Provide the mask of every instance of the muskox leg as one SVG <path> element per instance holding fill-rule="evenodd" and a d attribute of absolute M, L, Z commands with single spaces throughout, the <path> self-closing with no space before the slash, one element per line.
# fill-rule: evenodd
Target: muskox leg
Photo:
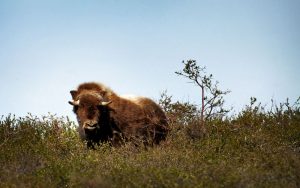
<path fill-rule="evenodd" d="M 122 134 L 123 133 L 114 130 L 113 133 L 112 137 L 109 139 L 112 146 L 118 147 L 125 143 L 125 139 Z"/>
<path fill-rule="evenodd" d="M 87 148 L 90 149 L 96 150 L 95 149 L 94 143 L 90 140 L 88 141 L 87 142 Z"/>

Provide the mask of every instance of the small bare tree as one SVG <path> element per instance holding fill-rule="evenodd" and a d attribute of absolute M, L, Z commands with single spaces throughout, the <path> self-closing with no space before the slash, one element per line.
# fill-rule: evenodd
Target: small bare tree
<path fill-rule="evenodd" d="M 222 117 L 231 110 L 224 109 L 224 100 L 223 96 L 231 92 L 228 90 L 223 91 L 218 88 L 218 81 L 213 82 L 213 75 L 211 74 L 207 75 L 205 71 L 207 67 L 202 67 L 197 64 L 196 60 L 188 60 L 186 61 L 182 61 L 184 67 L 182 71 L 176 71 L 175 73 L 180 76 L 182 76 L 188 79 L 193 83 L 200 87 L 201 91 L 201 108 L 200 113 L 201 127 L 204 132 L 206 131 L 205 125 L 205 121 L 210 119 L 214 117 Z"/>

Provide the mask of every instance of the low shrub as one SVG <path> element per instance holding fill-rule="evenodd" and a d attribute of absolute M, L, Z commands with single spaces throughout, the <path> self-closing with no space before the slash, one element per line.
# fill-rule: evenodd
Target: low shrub
<path fill-rule="evenodd" d="M 1 118 L 0 123 L 0 187 L 257 187 L 300 187 L 300 135 L 299 106 L 288 108 L 278 108 L 276 113 L 264 110 L 257 105 L 247 107 L 237 116 L 221 119 L 216 119 L 206 122 L 208 135 L 200 138 L 192 139 L 188 133 L 193 123 L 186 120 L 183 126 L 180 121 L 173 121 L 172 129 L 166 141 L 157 146 L 145 148 L 135 146 L 131 143 L 127 143 L 120 147 L 112 147 L 107 143 L 103 143 L 95 150 L 86 149 L 85 143 L 81 141 L 76 131 L 76 124 L 67 119 L 50 115 L 40 118 L 30 115 L 20 118 L 10 115 Z"/>

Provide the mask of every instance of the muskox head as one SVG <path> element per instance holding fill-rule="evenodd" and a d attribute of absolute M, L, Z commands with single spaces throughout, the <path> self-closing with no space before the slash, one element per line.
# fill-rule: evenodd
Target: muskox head
<path fill-rule="evenodd" d="M 103 116 L 103 112 L 111 102 L 110 101 L 106 101 L 101 95 L 93 91 L 83 92 L 79 94 L 78 93 L 77 91 L 71 91 L 71 96 L 72 94 L 73 101 L 69 101 L 69 104 L 73 105 L 73 110 L 74 112 L 77 116 L 77 118 L 81 131 L 92 131 L 98 128 L 100 128 L 102 122 L 101 121 L 101 116 Z"/>

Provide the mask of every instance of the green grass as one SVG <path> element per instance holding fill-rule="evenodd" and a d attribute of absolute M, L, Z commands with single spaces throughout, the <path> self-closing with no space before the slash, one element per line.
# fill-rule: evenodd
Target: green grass
<path fill-rule="evenodd" d="M 167 140 L 160 145 L 152 148 L 135 147 L 128 143 L 118 148 L 111 147 L 107 144 L 103 144 L 96 150 L 87 150 L 85 144 L 80 140 L 75 128 L 75 124 L 64 118 L 59 118 L 52 116 L 41 118 L 37 118 L 30 115 L 23 118 L 16 118 L 11 115 L 2 118 L 0 122 L 0 187 L 300 187 L 300 121 L 299 110 L 290 114 L 282 112 L 280 116 L 247 109 L 229 120 L 215 120 L 207 123 L 208 135 L 197 139 L 191 139 L 187 131 L 192 126 L 172 125 L 173 129 Z"/>

